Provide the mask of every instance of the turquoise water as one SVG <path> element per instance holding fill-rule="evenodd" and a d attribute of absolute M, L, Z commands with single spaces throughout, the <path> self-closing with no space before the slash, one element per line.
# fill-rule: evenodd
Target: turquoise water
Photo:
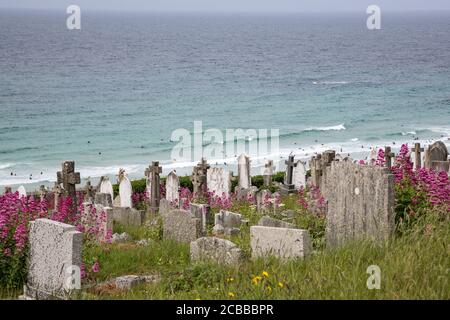
<path fill-rule="evenodd" d="M 383 30 L 370 31 L 365 27 L 366 14 L 312 15 L 204 15 L 106 14 L 82 11 L 82 31 L 70 31 L 65 29 L 65 12 L 0 11 L 0 185 L 28 184 L 27 189 L 54 180 L 62 160 L 75 160 L 83 178 L 115 174 L 123 166 L 131 177 L 141 177 L 151 160 L 161 160 L 165 174 L 174 169 L 181 173 L 190 171 L 191 161 L 171 160 L 171 152 L 176 143 L 171 141 L 172 132 L 181 127 L 193 132 L 194 121 L 202 121 L 204 130 L 216 128 L 224 132 L 228 128 L 280 130 L 279 153 L 269 155 L 277 161 L 292 151 L 303 158 L 330 147 L 362 158 L 374 146 L 394 145 L 419 139 L 423 144 L 439 138 L 447 142 L 450 134 L 450 14 L 383 14 Z M 233 165 L 234 152 L 218 155 L 212 163 Z M 254 160 L 253 166 L 262 165 Z"/>

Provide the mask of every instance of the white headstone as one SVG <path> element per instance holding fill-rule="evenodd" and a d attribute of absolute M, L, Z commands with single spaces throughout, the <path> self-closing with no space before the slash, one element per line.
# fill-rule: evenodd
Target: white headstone
<path fill-rule="evenodd" d="M 114 195 L 112 183 L 110 182 L 109 178 L 105 177 L 107 178 L 103 178 L 102 183 L 101 181 L 99 193 L 111 194 L 111 199 L 114 199 Z"/>
<path fill-rule="evenodd" d="M 305 187 L 306 185 L 306 166 L 304 162 L 298 160 L 297 165 L 297 166 L 293 168 L 293 178 L 292 182 L 295 186 L 296 189 L 299 189 L 301 187 Z"/>
<path fill-rule="evenodd" d="M 251 183 L 250 176 L 250 161 L 249 157 L 244 154 L 242 154 L 237 158 L 238 164 L 238 172 L 239 178 L 238 183 L 238 187 L 242 189 L 246 189 L 250 187 Z"/>
<path fill-rule="evenodd" d="M 125 176 L 122 180 L 119 185 L 120 205 L 120 207 L 125 208 L 131 208 L 132 206 L 132 188 L 130 180 Z"/>
<path fill-rule="evenodd" d="M 25 187 L 23 185 L 19 187 L 17 191 L 19 195 L 19 198 L 26 197 L 27 195 Z"/>
<path fill-rule="evenodd" d="M 178 204 L 179 202 L 179 187 L 180 185 L 178 176 L 173 172 L 172 172 L 167 176 L 166 183 L 166 200 L 173 204 Z"/>
<path fill-rule="evenodd" d="M 221 197 L 224 193 L 228 197 L 231 191 L 231 173 L 223 168 L 218 168 L 214 167 L 216 168 L 211 168 L 207 170 L 207 188 L 209 192 L 214 192 L 215 196 Z"/>
<path fill-rule="evenodd" d="M 372 148 L 367 158 L 366 159 L 367 164 L 370 165 L 375 165 L 376 161 L 377 161 L 378 155 L 377 148 Z"/>

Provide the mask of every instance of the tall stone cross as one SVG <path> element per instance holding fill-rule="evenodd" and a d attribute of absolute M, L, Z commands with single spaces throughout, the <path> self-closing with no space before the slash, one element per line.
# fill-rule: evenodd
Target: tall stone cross
<path fill-rule="evenodd" d="M 204 158 L 203 157 L 199 163 L 198 163 L 197 167 L 206 177 L 207 171 L 210 167 L 210 165 L 208 164 L 206 159 Z"/>
<path fill-rule="evenodd" d="M 421 152 L 424 152 L 424 148 L 421 148 L 421 147 L 420 143 L 415 143 L 415 147 L 410 150 L 415 153 L 415 168 L 416 170 L 421 168 Z"/>
<path fill-rule="evenodd" d="M 151 212 L 155 213 L 158 211 L 160 200 L 160 175 L 162 172 L 162 167 L 160 166 L 158 161 L 153 161 L 150 167 L 146 169 L 145 174 L 150 180 L 151 182 L 150 205 L 151 209 L 150 207 Z"/>
<path fill-rule="evenodd" d="M 287 161 L 285 161 L 286 166 L 287 164 L 286 173 L 285 184 L 288 185 L 292 185 L 293 174 L 293 170 L 297 165 L 296 161 L 295 163 L 295 159 L 294 155 L 289 155 L 289 157 Z"/>
<path fill-rule="evenodd" d="M 396 156 L 395 155 L 391 150 L 391 147 L 387 146 L 385 148 L 385 157 L 386 167 L 389 169 L 391 169 L 392 165 L 392 158 Z"/>
<path fill-rule="evenodd" d="M 59 205 L 59 199 L 62 193 L 62 190 L 60 186 L 56 181 L 55 184 L 53 188 L 52 189 L 53 194 L 54 198 L 54 210 L 57 210 Z"/>
<path fill-rule="evenodd" d="M 273 164 L 273 160 L 269 160 L 265 165 L 265 168 L 263 176 L 264 186 L 269 186 L 272 184 L 273 168 L 274 170 Z"/>
<path fill-rule="evenodd" d="M 65 194 L 73 199 L 73 204 L 76 208 L 76 184 L 80 184 L 81 181 L 80 177 L 80 173 L 75 172 L 75 161 L 67 161 L 62 164 L 62 171 L 57 172 L 57 183 L 62 184 Z"/>

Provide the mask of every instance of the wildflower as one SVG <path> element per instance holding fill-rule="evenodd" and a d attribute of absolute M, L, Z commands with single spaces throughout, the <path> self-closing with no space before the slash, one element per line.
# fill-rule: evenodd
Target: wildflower
<path fill-rule="evenodd" d="M 254 276 L 252 279 L 252 284 L 254 285 L 258 285 L 259 281 L 262 280 L 262 277 L 258 276 Z"/>
<path fill-rule="evenodd" d="M 283 286 L 285 285 L 281 282 L 278 282 L 278 286 L 281 288 L 285 287 Z"/>
<path fill-rule="evenodd" d="M 269 284 L 266 288 L 270 294 L 272 292 L 272 288 Z"/>
<path fill-rule="evenodd" d="M 92 272 L 97 273 L 100 271 L 100 266 L 98 262 L 95 262 L 93 266 L 92 267 Z"/>
<path fill-rule="evenodd" d="M 266 279 L 267 278 L 269 277 L 269 273 L 267 271 L 263 271 L 262 273 L 262 277 L 263 275 Z"/>
<path fill-rule="evenodd" d="M 236 295 L 232 292 L 229 292 L 228 295 L 229 298 L 234 298 L 235 296 Z"/>
<path fill-rule="evenodd" d="M 230 277 L 228 279 L 227 277 L 227 282 L 233 282 L 234 280 L 234 278 Z"/>

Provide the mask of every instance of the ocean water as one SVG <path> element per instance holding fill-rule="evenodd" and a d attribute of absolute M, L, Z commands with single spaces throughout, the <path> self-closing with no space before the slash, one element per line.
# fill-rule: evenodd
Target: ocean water
<path fill-rule="evenodd" d="M 146 166 L 152 161 L 160 160 L 165 174 L 174 169 L 180 174 L 189 172 L 195 158 L 181 160 L 170 157 L 176 142 L 170 140 L 176 129 L 194 130 L 194 121 L 201 121 L 203 130 L 214 128 L 224 132 L 230 128 L 279 130 L 279 150 L 252 162 L 255 171 L 269 157 L 281 162 L 290 151 L 305 159 L 316 152 L 331 148 L 363 158 L 372 147 L 419 141 L 426 143 L 439 139 L 449 143 L 450 127 L 450 13 L 401 14 L 383 13 L 382 30 L 371 31 L 366 28 L 366 14 L 320 14 L 274 15 L 150 14 L 82 12 L 82 31 L 70 31 L 65 28 L 66 12 L 0 10 L 0 186 L 26 184 L 27 190 L 54 181 L 63 160 L 74 160 L 83 178 L 116 174 L 122 166 L 132 178 L 142 177 Z M 233 166 L 235 151 L 216 155 L 211 164 Z"/>

